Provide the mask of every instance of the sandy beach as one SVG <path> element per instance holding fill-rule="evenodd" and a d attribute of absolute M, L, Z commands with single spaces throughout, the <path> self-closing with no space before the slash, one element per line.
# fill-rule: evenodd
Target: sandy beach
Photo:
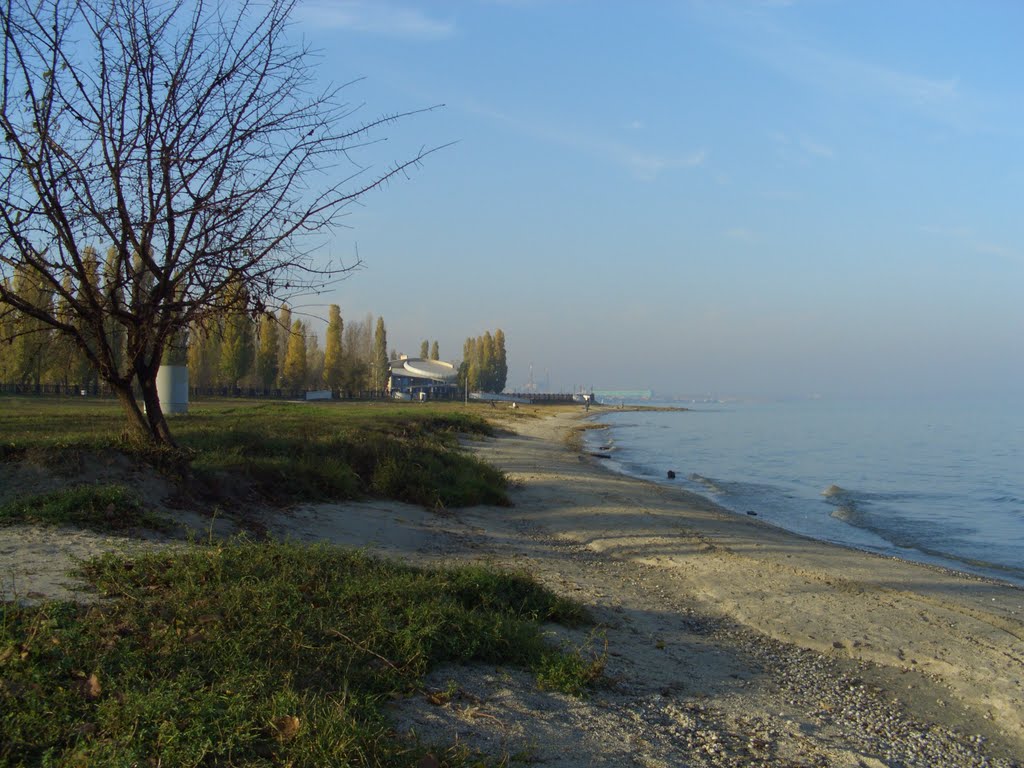
<path fill-rule="evenodd" d="M 581 423 L 579 412 L 555 416 L 516 419 L 513 434 L 470 445 L 479 455 L 504 470 L 513 484 L 513 508 L 473 508 L 442 517 L 399 505 L 360 505 L 341 516 L 332 507 L 306 508 L 277 529 L 280 534 L 369 546 L 389 554 L 433 563 L 478 559 L 531 572 L 553 588 L 592 605 L 603 625 L 597 637 L 567 636 L 569 643 L 607 645 L 609 688 L 582 702 L 538 693 L 525 677 L 494 670 L 442 670 L 430 681 L 439 689 L 456 683 L 464 695 L 445 708 L 414 699 L 399 706 L 402 726 L 427 739 L 456 739 L 493 754 L 523 754 L 550 765 L 835 765 L 839 766 L 1012 764 L 1024 754 L 1024 590 L 820 543 L 724 511 L 698 496 L 610 473 L 596 459 L 567 447 L 565 437 Z"/>
<path fill-rule="evenodd" d="M 488 667 L 448 668 L 433 672 L 426 689 L 456 691 L 439 706 L 437 697 L 416 696 L 394 704 L 397 730 L 427 741 L 456 741 L 493 756 L 548 765 L 1012 766 L 1024 759 L 1024 590 L 815 542 L 718 509 L 707 501 L 674 489 L 612 474 L 595 459 L 567 446 L 566 436 L 581 425 L 582 412 L 527 410 L 509 424 L 515 431 L 468 447 L 506 472 L 512 484 L 513 508 L 479 507 L 439 514 L 392 502 L 306 506 L 267 517 L 270 535 L 364 547 L 385 556 L 426 564 L 480 561 L 530 572 L 547 585 L 592 607 L 598 627 L 574 631 L 551 627 L 554 638 L 607 656 L 606 683 L 583 700 L 540 691 L 525 672 Z M 98 536 L 71 537 L 21 527 L 4 529 L 0 557 L 5 592 L 16 582 L 20 595 L 64 594 L 68 578 L 55 578 L 71 561 L 105 546 Z"/>

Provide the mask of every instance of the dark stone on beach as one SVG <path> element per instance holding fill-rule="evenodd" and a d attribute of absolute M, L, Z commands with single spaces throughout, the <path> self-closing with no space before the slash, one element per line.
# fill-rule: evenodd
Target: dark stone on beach
<path fill-rule="evenodd" d="M 753 516 L 757 516 L 758 513 L 757 512 L 752 510 L 749 510 L 745 513 L 748 515 Z"/>
<path fill-rule="evenodd" d="M 675 471 L 671 470 L 668 470 L 667 475 L 668 479 L 675 479 L 676 475 Z"/>
<path fill-rule="evenodd" d="M 596 452 L 592 452 L 589 454 L 593 457 L 604 459 L 609 459 L 611 458 L 610 454 L 600 453 Z"/>

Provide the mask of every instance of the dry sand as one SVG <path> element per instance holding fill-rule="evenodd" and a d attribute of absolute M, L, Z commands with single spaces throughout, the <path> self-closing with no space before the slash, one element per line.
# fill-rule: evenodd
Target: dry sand
<path fill-rule="evenodd" d="M 623 765 L 975 766 L 1024 765 L 1024 590 L 812 541 L 718 509 L 703 498 L 607 472 L 596 460 L 568 448 L 563 438 L 580 423 L 581 413 L 528 408 L 515 415 L 515 433 L 471 444 L 471 449 L 509 474 L 513 508 L 479 507 L 439 515 L 395 502 L 307 506 L 267 518 L 270 535 L 351 545 L 421 564 L 481 561 L 530 572 L 553 589 L 589 604 L 601 625 L 595 629 L 569 631 L 552 626 L 552 638 L 607 655 L 606 683 L 583 699 L 540 691 L 526 672 L 482 666 L 438 669 L 426 685 L 444 696 L 415 696 L 394 705 L 398 731 L 429 742 L 461 743 L 490 755 L 554 766 Z M 47 594 L 46 579 L 34 580 L 24 557 L 55 534 L 23 528 L 0 529 L 0 573 L 33 597 Z M 59 546 L 51 545 L 45 571 L 51 575 L 63 566 Z M 82 547 L 92 552 L 102 544 L 90 538 Z"/>

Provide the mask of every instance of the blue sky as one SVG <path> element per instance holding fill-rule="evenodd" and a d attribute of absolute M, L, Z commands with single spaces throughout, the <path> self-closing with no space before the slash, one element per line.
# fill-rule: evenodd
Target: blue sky
<path fill-rule="evenodd" d="M 887 2 L 823 0 L 707 2 L 574 2 L 570 0 L 467 0 L 453 3 L 303 0 L 296 29 L 320 52 L 320 72 L 339 83 L 362 77 L 345 91 L 362 117 L 441 104 L 445 108 L 402 121 L 388 130 L 389 141 L 363 149 L 357 159 L 379 170 L 426 147 L 455 142 L 352 212 L 324 253 L 350 259 L 357 246 L 365 267 L 316 301 L 340 303 L 344 317 L 384 316 L 392 348 L 416 355 L 421 338 L 438 339 L 443 358 L 458 360 L 464 338 L 501 327 L 508 338 L 510 389 L 534 382 L 560 390 L 584 386 L 723 395 L 1000 395 L 1021 393 L 1024 380 L 1024 90 L 1023 3 L 1013 2 Z"/>

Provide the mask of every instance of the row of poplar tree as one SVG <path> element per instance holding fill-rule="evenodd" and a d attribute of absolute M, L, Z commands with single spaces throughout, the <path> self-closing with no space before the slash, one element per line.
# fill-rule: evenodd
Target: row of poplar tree
<path fill-rule="evenodd" d="M 255 319 L 245 314 L 226 315 L 210 328 L 191 328 L 164 357 L 167 363 L 188 364 L 190 385 L 202 388 L 218 387 L 298 390 L 322 388 L 351 391 L 382 390 L 386 387 L 388 367 L 387 333 L 383 318 L 368 315 L 363 321 L 343 322 L 338 305 L 331 305 L 323 344 L 306 320 L 294 319 L 288 306 Z M 27 316 L 9 312 L 0 316 L 0 383 L 28 385 L 55 385 L 90 387 L 98 385 L 98 376 L 82 352 L 60 335 Z M 113 323 L 107 332 L 111 348 L 123 355 L 126 338 Z M 41 307 L 53 299 L 40 290 L 36 300 Z"/>
<path fill-rule="evenodd" d="M 473 391 L 500 393 L 506 388 L 508 369 L 504 331 L 497 329 L 493 335 L 488 331 L 481 336 L 466 339 L 463 348 L 463 360 L 459 370 L 459 386 L 467 387 Z"/>
<path fill-rule="evenodd" d="M 330 305 L 323 344 L 307 322 L 293 317 L 289 306 L 256 318 L 246 314 L 226 314 L 210 328 L 192 328 L 168 353 L 166 361 L 188 365 L 190 385 L 201 388 L 218 387 L 298 390 L 322 388 L 350 392 L 386 389 L 389 359 L 397 357 L 395 352 L 388 353 L 387 332 L 383 318 L 369 314 L 362 320 L 343 321 L 339 305 Z M 63 336 L 27 316 L 8 311 L 0 313 L 0 383 L 31 385 L 51 384 L 88 387 L 98 385 L 98 377 L 83 354 Z M 505 386 L 507 371 L 504 333 L 500 330 L 466 341 L 458 383 L 475 391 L 501 392 Z M 49 308 L 60 318 L 63 312 L 51 291 L 27 283 L 18 287 L 23 293 L 32 292 L 36 306 Z M 125 335 L 113 321 L 107 333 L 112 349 L 124 351 Z M 423 341 L 420 351 L 422 358 L 439 359 L 438 342 Z M 30 281 L 27 275 L 16 273 L 13 280 Z"/>
<path fill-rule="evenodd" d="M 216 329 L 190 329 L 186 355 L 191 385 L 200 388 L 218 386 L 297 390 L 321 388 L 353 392 L 386 389 L 388 370 L 387 333 L 383 318 L 369 315 L 362 321 L 343 321 L 339 306 L 331 304 L 329 308 L 328 322 L 323 344 L 307 322 L 293 317 L 289 307 L 284 306 L 274 314 L 264 314 L 256 321 L 245 315 L 232 315 L 223 319 Z"/>

